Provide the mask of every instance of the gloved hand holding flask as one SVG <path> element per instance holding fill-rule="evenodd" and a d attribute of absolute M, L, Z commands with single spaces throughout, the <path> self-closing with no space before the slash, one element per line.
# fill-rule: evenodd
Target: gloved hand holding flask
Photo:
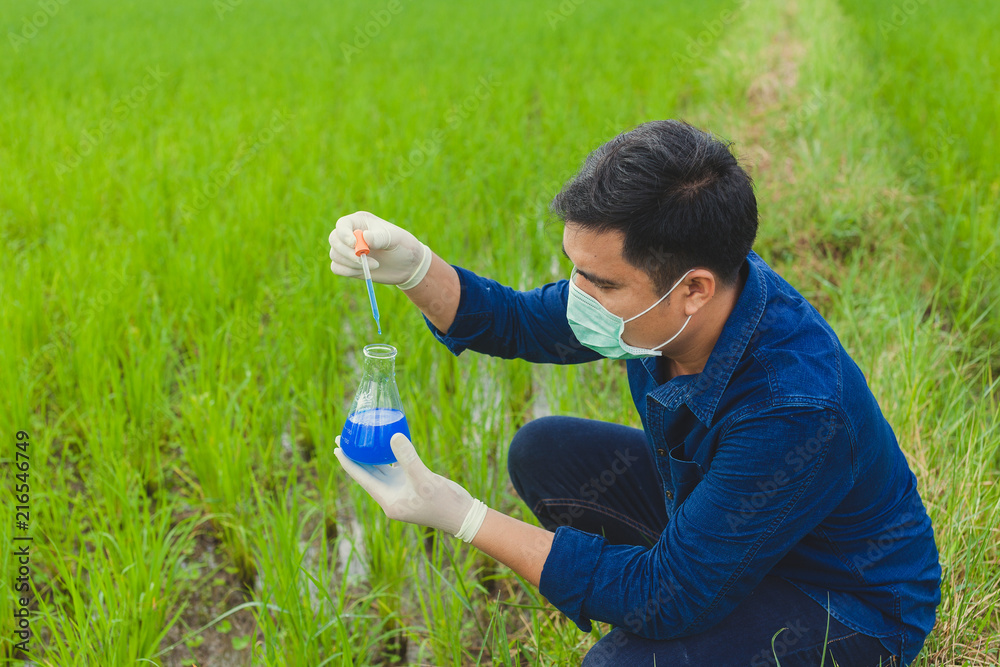
<path fill-rule="evenodd" d="M 340 436 L 336 440 L 338 447 L 334 453 L 346 472 L 362 486 L 378 503 L 389 518 L 443 530 L 469 543 L 478 532 L 486 515 L 488 507 L 455 482 L 430 471 L 419 458 L 410 440 L 401 432 L 391 437 L 390 445 L 398 465 L 363 465 L 352 461 L 339 446 Z"/>

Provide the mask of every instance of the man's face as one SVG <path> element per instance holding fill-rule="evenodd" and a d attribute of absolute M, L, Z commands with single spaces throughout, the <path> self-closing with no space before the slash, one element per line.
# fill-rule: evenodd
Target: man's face
<path fill-rule="evenodd" d="M 563 251 L 577 269 L 575 280 L 578 287 L 601 303 L 608 311 L 626 320 L 644 311 L 663 296 L 655 287 L 649 275 L 625 261 L 622 256 L 624 235 L 618 231 L 594 232 L 568 222 L 564 227 Z M 656 347 L 675 334 L 685 322 L 682 298 L 676 298 L 685 291 L 682 284 L 665 300 L 637 319 L 626 323 L 622 338 L 627 344 L 644 348 Z"/>

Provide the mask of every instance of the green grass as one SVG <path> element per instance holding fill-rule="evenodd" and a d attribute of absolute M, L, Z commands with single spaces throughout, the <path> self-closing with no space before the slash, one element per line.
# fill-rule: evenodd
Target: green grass
<path fill-rule="evenodd" d="M 963 329 L 974 329 L 984 345 L 1000 336 L 1000 220 L 1000 133 L 996 121 L 995 104 L 991 104 L 987 93 L 1000 87 L 1000 64 L 997 60 L 993 27 L 1000 21 L 1000 5 L 983 0 L 964 3 L 961 12 L 937 3 L 914 3 L 882 13 L 873 4 L 846 0 L 866 41 L 866 54 L 877 71 L 876 103 L 892 121 L 890 150 L 900 174 L 919 191 L 928 194 L 926 215 L 940 221 L 935 225 L 912 225 L 911 233 L 935 268 L 937 285 L 948 298 L 947 308 L 951 319 Z"/>
<path fill-rule="evenodd" d="M 1000 296 L 997 133 L 989 91 L 997 89 L 996 3 L 922 4 L 895 26 L 891 3 L 760 1 L 729 17 L 737 2 L 661 2 L 630 13 L 611 3 L 507 3 L 501 10 L 473 4 L 405 3 L 348 62 L 343 49 L 384 5 L 314 2 L 224 4 L 184 0 L 172 4 L 68 2 L 25 42 L 10 42 L 40 5 L 3 0 L 0 87 L 7 102 L 0 117 L 0 244 L 6 264 L 0 287 L 0 418 L 9 444 L 21 428 L 31 440 L 32 658 L 40 664 L 209 664 L 221 645 L 248 664 L 569 664 L 578 662 L 605 626 L 584 635 L 509 570 L 447 536 L 389 521 L 331 456 L 358 381 L 362 346 L 377 339 L 362 286 L 329 273 L 326 237 L 338 217 L 362 208 L 404 225 L 447 260 L 523 289 L 568 275 L 558 250 L 561 228 L 544 214 L 548 200 L 596 145 L 644 120 L 679 116 L 731 139 L 755 176 L 762 217 L 757 250 L 820 308 L 865 372 L 912 465 L 934 524 L 945 576 L 939 619 L 918 665 L 973 664 L 997 659 L 1000 501 L 997 338 Z M 494 507 L 532 521 L 506 480 L 506 448 L 516 428 L 539 413 L 575 414 L 637 425 L 621 363 L 552 368 L 446 352 L 399 290 L 377 287 L 385 341 L 400 348 L 396 374 L 415 445 L 430 467 L 457 480 Z M 8 557 L 0 570 L 5 607 L 11 609 L 16 563 Z M 13 617 L 0 614 L 0 657 L 12 658 Z M 0 539 L 14 543 L 13 503 L 4 504 Z M 7 465 L 1 483 L 11 489 L 14 471 Z"/>

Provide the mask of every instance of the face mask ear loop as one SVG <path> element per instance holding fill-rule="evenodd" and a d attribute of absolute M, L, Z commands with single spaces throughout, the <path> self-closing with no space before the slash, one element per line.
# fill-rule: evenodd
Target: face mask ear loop
<path fill-rule="evenodd" d="M 645 314 L 654 308 L 671 294 L 676 288 L 694 269 L 691 269 L 684 274 L 660 299 L 648 308 L 640 313 L 622 322 L 627 323 Z M 658 349 L 657 347 L 652 349 Z"/>
<path fill-rule="evenodd" d="M 669 339 L 663 343 L 651 349 L 657 351 L 671 342 L 682 332 L 683 332 L 690 320 L 692 316 L 688 316 L 688 317 L 684 324 L 676 334 Z"/>

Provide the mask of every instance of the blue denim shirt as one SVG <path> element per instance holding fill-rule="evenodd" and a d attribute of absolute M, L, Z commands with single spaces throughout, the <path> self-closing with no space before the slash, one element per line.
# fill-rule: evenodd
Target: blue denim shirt
<path fill-rule="evenodd" d="M 820 314 L 754 252 L 744 266 L 745 285 L 702 373 L 664 380 L 655 356 L 626 362 L 629 383 L 662 484 L 669 522 L 652 548 L 608 544 L 602 537 L 565 526 L 558 528 L 541 575 L 540 592 L 585 631 L 594 619 L 610 623 L 647 638 L 666 639 L 700 633 L 722 620 L 768 573 L 783 577 L 831 611 L 832 616 L 852 629 L 878 637 L 908 663 L 916 657 L 935 620 L 941 573 L 931 523 L 920 498 L 914 476 L 863 375 Z M 522 293 L 457 267 L 462 289 L 458 313 L 446 336 L 427 321 L 435 336 L 456 355 L 468 349 L 496 356 L 545 363 L 580 363 L 600 358 L 576 340 L 566 320 L 567 280 Z"/>

